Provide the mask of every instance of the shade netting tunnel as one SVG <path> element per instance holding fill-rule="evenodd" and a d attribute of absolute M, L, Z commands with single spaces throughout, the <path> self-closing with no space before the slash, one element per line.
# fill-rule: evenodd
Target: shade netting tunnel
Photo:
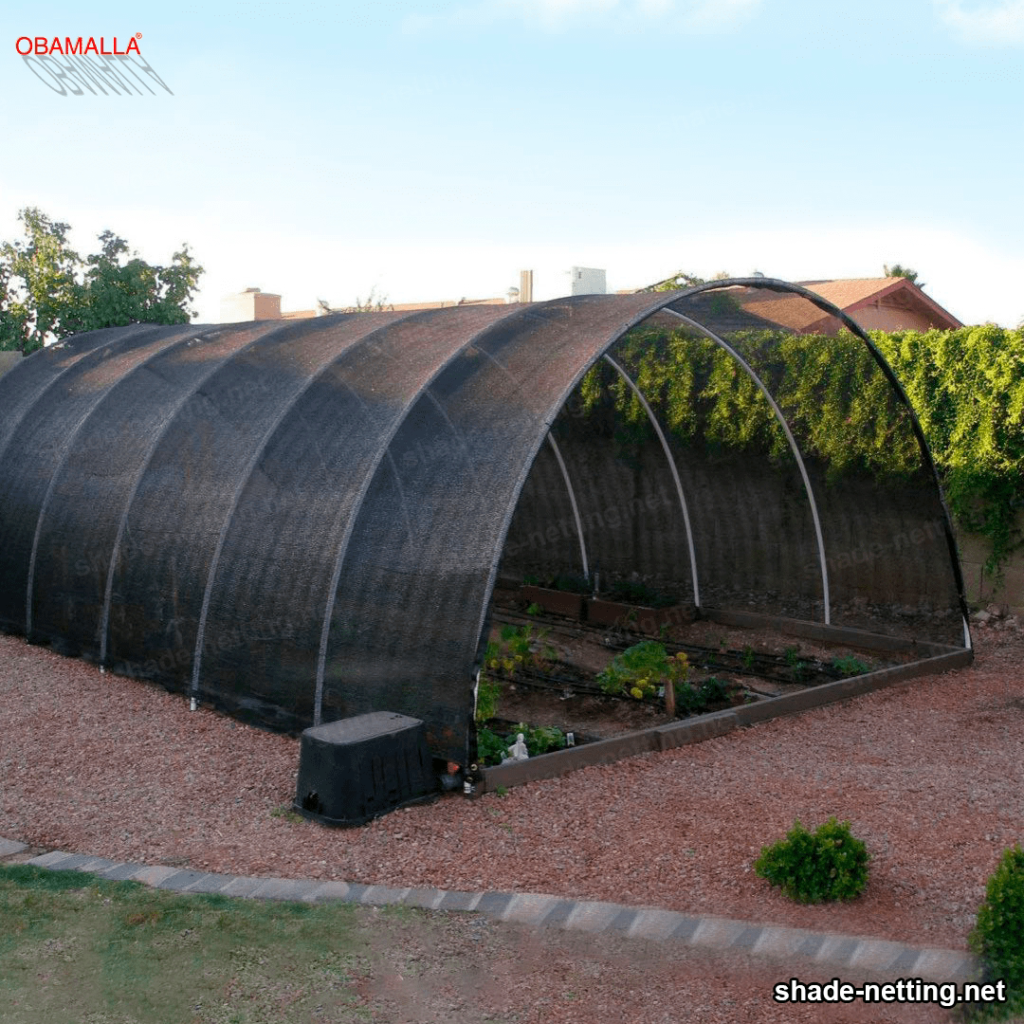
<path fill-rule="evenodd" d="M 371 711 L 388 710 L 424 720 L 433 755 L 464 764 L 471 750 L 475 679 L 486 641 L 495 582 L 573 575 L 599 588 L 624 580 L 644 581 L 698 615 L 713 608 L 743 609 L 969 647 L 963 589 L 949 518 L 921 430 L 906 397 L 868 337 L 838 310 L 797 286 L 755 278 L 677 292 L 580 296 L 539 303 L 357 313 L 231 325 L 125 326 L 75 336 L 32 355 L 0 380 L 0 628 L 132 677 L 155 681 L 267 727 L 291 731 Z"/>

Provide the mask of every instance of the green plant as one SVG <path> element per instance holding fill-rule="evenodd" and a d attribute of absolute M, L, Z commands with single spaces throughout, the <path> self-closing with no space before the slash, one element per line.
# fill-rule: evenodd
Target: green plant
<path fill-rule="evenodd" d="M 857 658 L 852 656 L 836 657 L 832 663 L 833 669 L 847 677 L 857 676 L 868 672 L 869 668 L 864 662 Z"/>
<path fill-rule="evenodd" d="M 748 645 L 743 649 L 742 661 L 743 667 L 749 671 L 752 670 L 754 663 L 754 653 L 753 648 Z"/>
<path fill-rule="evenodd" d="M 486 681 L 490 684 L 492 674 L 513 680 L 523 670 L 543 670 L 557 653 L 551 646 L 542 643 L 548 631 L 537 631 L 532 623 L 519 627 L 507 624 L 501 627 L 498 641 L 490 640 L 485 649 L 483 671 L 481 675 L 481 686 Z"/>
<path fill-rule="evenodd" d="M 799 658 L 799 647 L 789 647 L 785 649 L 784 654 L 787 666 L 792 670 L 793 678 L 797 681 L 802 681 L 806 675 L 807 665 Z"/>
<path fill-rule="evenodd" d="M 496 786 L 495 792 L 497 796 L 502 797 L 506 796 L 508 793 L 508 788 L 502 785 Z"/>
<path fill-rule="evenodd" d="M 507 744 L 504 738 L 487 727 L 477 728 L 477 755 L 479 763 L 485 765 L 498 765 L 507 752 Z"/>
<path fill-rule="evenodd" d="M 1005 850 L 997 870 L 990 876 L 986 888 L 986 897 L 978 912 L 975 926 L 969 938 L 970 947 L 984 962 L 987 977 L 1005 980 L 1007 1001 L 998 1008 L 1007 1015 L 1024 1008 L 1024 851 L 1019 844 Z"/>
<path fill-rule="evenodd" d="M 501 687 L 500 683 L 487 677 L 482 672 L 477 689 L 475 719 L 479 724 L 497 716 L 498 701 L 501 695 Z"/>
<path fill-rule="evenodd" d="M 541 605 L 535 602 L 531 602 L 526 609 L 526 613 L 530 615 L 537 615 L 542 613 L 543 609 Z"/>
<path fill-rule="evenodd" d="M 867 883 L 869 856 L 865 844 L 851 835 L 849 822 L 838 823 L 834 816 L 812 833 L 806 830 L 797 819 L 786 839 L 763 848 L 754 865 L 755 873 L 783 890 L 786 895 L 800 902 L 853 899 L 862 893 Z"/>
<path fill-rule="evenodd" d="M 509 745 L 515 742 L 518 734 L 523 733 L 525 742 L 530 756 L 536 756 L 565 747 L 565 736 L 561 729 L 552 726 L 532 727 L 525 723 L 518 723 L 509 730 Z"/>
<path fill-rule="evenodd" d="M 582 574 L 562 573 L 552 578 L 549 585 L 551 589 L 583 595 L 590 595 L 594 589 L 588 577 Z"/>
<path fill-rule="evenodd" d="M 612 695 L 628 695 L 639 700 L 654 697 L 662 687 L 672 685 L 677 687 L 688 678 L 690 666 L 686 654 L 681 651 L 672 657 L 668 656 L 663 645 L 655 641 L 643 641 L 616 655 L 606 669 L 598 675 L 597 681 L 603 692 Z"/>
<path fill-rule="evenodd" d="M 502 667 L 509 671 L 517 671 L 521 668 L 542 668 L 546 662 L 554 657 L 556 653 L 552 647 L 541 643 L 548 634 L 548 630 L 538 631 L 531 623 L 521 627 L 503 625 L 500 632 L 502 652 L 506 658 L 511 658 L 513 665 L 509 666 L 503 660 Z"/>
<path fill-rule="evenodd" d="M 726 684 L 715 677 L 711 676 L 694 685 L 684 681 L 676 682 L 675 689 L 677 710 L 692 714 L 699 714 L 707 710 L 710 705 L 724 701 L 728 695 Z"/>
<path fill-rule="evenodd" d="M 565 735 L 559 728 L 551 726 L 532 727 L 526 723 L 516 723 L 505 734 L 501 735 L 486 727 L 477 728 L 477 754 L 479 763 L 486 765 L 499 765 L 508 754 L 508 750 L 516 741 L 519 733 L 523 734 L 528 753 L 532 757 L 564 748 L 566 744 Z"/>

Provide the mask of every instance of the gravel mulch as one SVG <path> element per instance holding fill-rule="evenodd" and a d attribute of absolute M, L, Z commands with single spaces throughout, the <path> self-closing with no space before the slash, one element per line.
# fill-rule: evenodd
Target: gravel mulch
<path fill-rule="evenodd" d="M 298 740 L 245 727 L 209 710 L 189 711 L 187 699 L 0 636 L 0 834 L 35 846 L 85 852 L 117 860 L 190 866 L 223 873 L 304 877 L 463 890 L 527 891 L 643 905 L 963 950 L 984 890 L 1004 848 L 1021 840 L 1024 829 L 1024 637 L 1018 632 L 978 628 L 976 665 L 673 751 L 652 754 L 469 801 L 460 796 L 394 813 L 357 830 L 333 831 L 288 816 L 298 762 Z M 751 865 L 762 845 L 782 837 L 796 818 L 811 828 L 833 815 L 848 821 L 874 857 L 866 895 L 846 906 L 796 906 L 755 876 Z"/>

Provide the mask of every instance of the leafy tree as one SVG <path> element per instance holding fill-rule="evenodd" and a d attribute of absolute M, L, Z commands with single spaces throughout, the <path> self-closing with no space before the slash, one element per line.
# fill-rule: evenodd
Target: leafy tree
<path fill-rule="evenodd" d="M 99 237 L 102 247 L 100 253 L 89 256 L 85 276 L 80 329 L 86 330 L 137 323 L 179 324 L 188 322 L 194 312 L 187 307 L 204 269 L 196 263 L 186 244 L 173 255 L 171 266 L 150 265 L 131 252 L 127 241 L 106 230 Z"/>
<path fill-rule="evenodd" d="M 705 283 L 705 279 L 683 271 L 679 271 L 665 279 L 640 289 L 639 292 L 655 292 L 670 291 L 692 287 Z"/>
<path fill-rule="evenodd" d="M 0 335 L 8 348 L 18 348 L 26 354 L 42 346 L 49 337 L 62 337 L 74 331 L 78 326 L 81 295 L 76 279 L 81 257 L 70 248 L 67 238 L 68 224 L 53 221 L 35 207 L 20 210 L 19 219 L 23 224 L 27 242 L 3 243 L 0 247 L 0 279 L 3 289 L 0 295 Z M 12 289 L 15 280 L 20 280 L 20 286 Z"/>
<path fill-rule="evenodd" d="M 0 244 L 0 349 L 18 349 L 27 354 L 55 338 L 65 337 L 78 331 L 140 323 L 186 323 L 194 313 L 188 307 L 203 272 L 186 245 L 174 254 L 170 266 L 149 265 L 131 251 L 126 241 L 107 230 L 100 235 L 101 250 L 83 261 L 67 241 L 68 224 L 53 221 L 37 208 L 25 208 L 18 213 L 27 240 Z"/>
<path fill-rule="evenodd" d="M 918 272 L 908 267 L 904 267 L 897 263 L 892 265 L 883 265 L 884 277 L 901 277 L 906 279 L 919 288 L 923 289 L 926 285 L 922 282 L 918 282 Z"/>

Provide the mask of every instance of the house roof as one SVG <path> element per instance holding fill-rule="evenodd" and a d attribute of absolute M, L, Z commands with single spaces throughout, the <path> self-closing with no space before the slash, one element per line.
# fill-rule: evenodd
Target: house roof
<path fill-rule="evenodd" d="M 797 282 L 803 287 L 819 295 L 855 318 L 857 311 L 871 307 L 896 310 L 911 310 L 924 317 L 933 327 L 954 329 L 963 326 L 960 321 L 928 296 L 917 286 L 904 277 L 817 280 Z M 798 296 L 754 289 L 745 289 L 737 297 L 746 312 L 800 333 L 826 332 L 834 328 L 834 320 Z"/>
<path fill-rule="evenodd" d="M 839 306 L 843 311 L 855 316 L 856 311 L 871 306 L 885 308 L 913 310 L 926 318 L 932 327 L 943 329 L 956 329 L 963 326 L 962 322 L 922 291 L 920 287 L 904 277 L 888 277 L 875 279 L 846 279 L 803 282 L 803 286 Z"/>

